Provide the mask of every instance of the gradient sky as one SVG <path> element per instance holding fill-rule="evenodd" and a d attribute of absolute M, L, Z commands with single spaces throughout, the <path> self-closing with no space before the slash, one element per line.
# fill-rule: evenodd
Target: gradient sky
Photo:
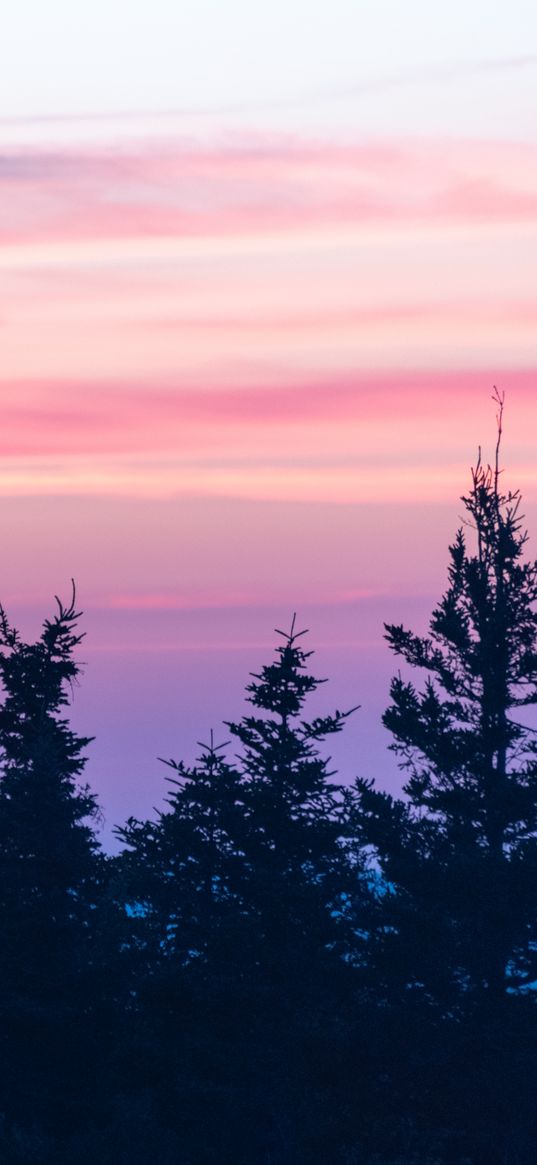
<path fill-rule="evenodd" d="M 197 741 L 240 712 L 247 674 L 270 656 L 275 625 L 288 625 L 293 610 L 309 629 L 320 673 L 331 677 L 318 707 L 363 705 L 334 751 L 345 775 L 374 775 L 392 786 L 399 779 L 378 722 L 394 665 L 382 642 L 382 620 L 408 620 L 421 627 L 444 584 L 447 545 L 460 519 L 460 501 L 479 442 L 490 455 L 494 442 L 493 384 L 507 391 L 505 462 L 509 483 L 523 488 L 529 527 L 537 530 L 537 101 L 537 8 L 519 0 L 493 11 L 483 0 L 440 8 L 422 0 L 335 0 L 328 4 L 207 0 L 97 1 L 83 7 L 64 0 L 21 0 L 4 17 L 0 50 L 0 450 L 1 600 L 24 634 L 35 634 L 55 592 L 67 595 L 72 574 L 86 615 L 85 669 L 73 711 L 78 728 L 97 735 L 86 774 L 102 801 L 107 842 L 113 824 L 162 802 L 164 783 L 156 755 L 194 758 Z"/>

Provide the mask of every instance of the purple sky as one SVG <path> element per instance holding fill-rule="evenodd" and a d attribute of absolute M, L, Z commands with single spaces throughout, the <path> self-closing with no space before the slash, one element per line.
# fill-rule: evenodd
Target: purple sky
<path fill-rule="evenodd" d="M 165 773 L 156 755 L 194 759 L 196 742 L 240 714 L 248 673 L 271 658 L 275 626 L 288 626 L 293 612 L 309 630 L 317 671 L 331 679 L 319 692 L 319 708 L 363 704 L 332 749 L 346 779 L 360 772 L 391 784 L 399 780 L 380 722 L 394 665 L 382 640 L 383 620 L 406 620 L 421 627 L 444 586 L 447 555 L 479 442 L 490 457 L 495 439 L 492 385 L 507 391 L 505 458 L 509 484 L 523 488 L 529 527 L 536 530 L 537 129 L 535 103 L 537 9 L 529 0 L 514 0 L 504 12 L 456 0 L 441 12 L 425 0 L 336 0 L 329 6 L 275 0 L 263 9 L 244 0 L 147 0 L 74 6 L 65 0 L 24 0 L 5 15 L 0 48 L 0 338 L 1 342 L 0 533 L 4 549 L 0 598 L 22 634 L 31 637 L 75 576 L 86 629 L 85 672 L 72 712 L 79 729 L 96 735 L 86 775 L 103 802 L 108 845 L 113 824 L 162 802 Z"/>

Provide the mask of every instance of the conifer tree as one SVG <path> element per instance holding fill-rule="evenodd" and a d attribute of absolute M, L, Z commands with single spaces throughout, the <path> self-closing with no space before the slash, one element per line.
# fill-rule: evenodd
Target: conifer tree
<path fill-rule="evenodd" d="M 409 665 L 428 673 L 422 691 L 400 674 L 392 681 L 391 702 L 383 721 L 394 737 L 393 747 L 408 775 L 405 802 L 363 788 L 363 804 L 369 809 L 371 837 L 377 844 L 387 882 L 401 888 L 401 906 L 420 903 L 420 925 L 430 928 L 430 957 L 435 963 L 438 980 L 457 982 L 465 992 L 501 993 L 525 988 L 537 974 L 534 950 L 537 933 L 537 741 L 524 713 L 537 702 L 537 562 L 523 559 L 527 538 L 520 509 L 520 493 L 502 490 L 499 460 L 504 397 L 498 396 L 498 437 L 494 467 L 485 466 L 480 459 L 472 475 L 472 490 L 463 500 L 468 517 L 450 549 L 449 587 L 432 615 L 429 636 L 419 636 L 400 626 L 386 625 L 386 637 L 393 651 Z M 429 971 L 425 964 L 419 974 L 426 981 Z"/>
<path fill-rule="evenodd" d="M 201 754 L 192 768 L 174 759 L 163 761 L 175 774 L 167 778 L 172 788 L 165 808 L 156 819 L 143 822 L 131 818 L 117 834 L 127 847 L 122 859 L 124 874 L 124 889 L 139 920 L 139 930 L 157 962 L 168 961 L 183 967 L 207 958 L 215 944 L 226 941 L 226 925 L 231 926 L 230 911 L 239 881 L 241 818 L 241 792 L 239 775 L 223 756 L 225 745 L 215 746 L 212 731 L 209 745 L 200 744 Z"/>
<path fill-rule="evenodd" d="M 243 899 L 247 907 L 247 924 L 241 949 L 243 1012 L 252 1036 L 242 1055 L 261 1101 L 256 1119 L 258 1148 L 254 1159 L 301 1162 L 338 1159 L 348 1113 L 348 1034 L 353 994 L 357 986 L 349 955 L 363 957 L 360 910 L 367 892 L 359 853 L 351 847 L 347 795 L 320 749 L 326 739 L 340 732 L 354 709 L 306 718 L 303 713 L 308 699 L 324 682 L 309 672 L 310 651 L 304 649 L 294 616 L 289 632 L 277 631 L 281 639 L 274 660 L 255 673 L 246 689 L 253 713 L 226 725 L 241 747 L 237 762 L 243 777 L 245 817 Z"/>
<path fill-rule="evenodd" d="M 274 662 L 263 668 L 246 689 L 256 714 L 226 725 L 242 746 L 241 756 L 231 765 L 211 741 L 192 768 L 172 760 L 172 790 L 165 810 L 152 822 L 129 821 L 119 835 L 128 847 L 121 859 L 124 899 L 130 905 L 132 942 L 139 953 L 135 1006 L 139 1033 L 144 1032 L 143 1054 L 134 1044 L 130 1059 L 142 1056 L 158 1086 L 152 1097 L 159 1123 L 193 1153 L 192 1159 L 247 1165 L 251 1160 L 308 1161 L 326 1133 L 329 1159 L 335 1140 L 336 1111 L 319 1103 L 324 1085 L 318 1083 L 337 1044 L 338 1010 L 335 1000 L 346 965 L 343 959 L 346 909 L 358 877 L 346 851 L 346 801 L 318 747 L 325 737 L 341 730 L 349 712 L 306 721 L 300 718 L 305 700 L 321 683 L 307 672 L 307 658 L 293 621 Z"/>
<path fill-rule="evenodd" d="M 72 1055 L 76 1056 L 73 1043 L 91 1003 L 88 979 L 92 958 L 92 919 L 100 873 L 97 842 L 92 827 L 98 812 L 94 795 L 79 782 L 85 763 L 84 751 L 91 739 L 74 733 L 63 713 L 81 667 L 72 656 L 83 638 L 76 630 L 75 586 L 69 605 L 57 600 L 57 612 L 45 622 L 38 642 L 25 644 L 0 606 L 0 679 L 4 693 L 0 711 L 0 1001 L 4 1047 L 0 1077 L 0 1111 L 15 1112 L 22 1105 L 28 1120 L 58 1121 L 74 1083 Z M 84 1074 L 79 1063 L 80 1084 Z"/>
<path fill-rule="evenodd" d="M 123 939 L 128 1021 L 122 1038 L 124 1073 L 129 1080 L 131 1063 L 144 1063 L 143 1071 L 131 1078 L 134 1098 L 141 1090 L 142 1104 L 151 1096 L 152 1118 L 162 1136 L 166 1129 L 177 1150 L 208 1161 L 228 1158 L 225 1147 L 229 1140 L 235 1151 L 239 1134 L 232 1129 L 233 1109 L 240 1095 L 230 1085 L 240 1059 L 242 919 L 241 887 L 243 811 L 240 776 L 225 756 L 225 745 L 214 745 L 212 732 L 209 745 L 200 744 L 201 751 L 193 766 L 168 759 L 170 792 L 164 809 L 152 820 L 142 821 L 132 818 L 117 832 L 126 847 L 118 860 L 117 896 L 127 915 Z"/>
<path fill-rule="evenodd" d="M 249 888 L 246 894 L 257 922 L 259 938 L 272 974 L 286 974 L 296 957 L 307 964 L 315 951 L 315 960 L 321 957 L 323 946 L 339 942 L 343 943 L 343 921 L 349 881 L 353 879 L 344 842 L 347 834 L 346 799 L 343 788 L 333 782 L 328 758 L 321 757 L 318 745 L 326 738 L 341 731 L 348 716 L 356 709 L 306 720 L 300 718 L 307 697 L 326 681 L 313 677 L 306 668 L 312 652 L 303 650 L 300 640 L 306 632 L 295 632 L 295 616 L 289 632 L 277 631 L 284 641 L 277 649 L 277 658 L 252 677 L 246 693 L 256 712 L 226 726 L 243 747 L 238 762 L 245 784 L 246 836 L 245 845 Z"/>
<path fill-rule="evenodd" d="M 529 713 L 537 703 L 537 563 L 525 556 L 527 539 L 518 491 L 504 490 L 500 462 L 504 399 L 496 392 L 498 431 L 494 465 L 486 465 L 479 456 L 468 495 L 463 498 L 467 517 L 450 548 L 449 585 L 431 617 L 429 635 L 418 635 L 400 625 L 386 625 L 386 637 L 394 653 L 410 668 L 426 674 L 421 688 L 406 675 L 395 676 L 384 721 L 393 736 L 393 747 L 407 776 L 403 798 L 394 798 L 361 781 L 359 786 L 362 837 L 375 847 L 383 876 L 373 948 L 380 992 L 399 1009 L 401 1029 L 410 1032 L 405 1073 L 415 1099 L 445 1131 L 464 1159 L 475 1162 L 531 1162 L 536 1127 L 526 1082 L 536 1070 L 531 1045 L 536 1036 L 535 985 L 537 978 L 537 742 Z M 401 1057 L 392 1067 L 394 1081 L 401 1081 Z M 428 1014 L 430 1026 L 424 1045 L 420 1040 Z"/>
<path fill-rule="evenodd" d="M 165 810 L 153 821 L 130 820 L 117 834 L 127 847 L 120 861 L 124 871 L 124 892 L 139 904 L 140 929 L 161 960 L 170 955 L 184 964 L 204 950 L 221 914 L 231 926 L 230 910 L 233 902 L 243 920 L 248 918 L 252 942 L 255 929 L 275 958 L 283 943 L 314 944 L 319 937 L 312 928 L 315 917 L 324 935 L 334 934 L 344 911 L 344 892 L 337 879 L 349 876 L 349 863 L 344 841 L 348 828 L 345 791 L 333 782 L 328 760 L 320 757 L 318 746 L 324 738 L 341 730 L 350 712 L 340 712 L 308 721 L 299 719 L 306 698 L 323 682 L 307 673 L 306 662 L 312 653 L 302 650 L 294 619 L 289 633 L 277 632 L 284 638 L 274 662 L 264 667 L 247 687 L 248 697 L 258 714 L 226 726 L 243 747 L 240 756 L 232 766 L 211 739 L 192 768 L 174 760 L 164 762 L 173 769 L 172 790 Z"/>
<path fill-rule="evenodd" d="M 84 636 L 77 634 L 74 586 L 72 600 L 66 607 L 57 598 L 58 612 L 44 623 L 42 635 L 35 644 L 24 643 L 0 606 L 0 678 L 5 695 L 0 710 L 0 902 L 3 938 L 1 959 L 2 973 L 19 986 L 27 977 L 38 992 L 47 990 L 45 968 L 59 958 L 55 974 L 63 963 L 71 935 L 85 926 L 92 897 L 91 883 L 95 870 L 94 860 L 98 847 L 91 823 L 99 813 L 94 795 L 78 783 L 86 762 L 83 752 L 92 739 L 75 734 L 62 714 L 81 668 L 72 656 Z"/>

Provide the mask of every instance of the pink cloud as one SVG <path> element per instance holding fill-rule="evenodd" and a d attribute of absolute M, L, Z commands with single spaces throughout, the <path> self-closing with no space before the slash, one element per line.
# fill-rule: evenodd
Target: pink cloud
<path fill-rule="evenodd" d="M 537 207 L 537 182 L 535 190 L 520 190 L 485 177 L 478 177 L 474 179 L 459 182 L 438 195 L 436 199 L 436 210 L 450 218 L 490 220 L 505 220 L 509 221 L 532 220 L 536 217 Z"/>
<path fill-rule="evenodd" d="M 537 301 L 461 301 L 438 300 L 426 302 L 406 302 L 366 305 L 335 310 L 328 306 L 314 311 L 310 309 L 289 310 L 283 314 L 268 308 L 262 313 L 246 309 L 241 313 L 190 316 L 186 313 L 149 319 L 145 326 L 149 329 L 162 330 L 184 328 L 194 331 L 231 332 L 238 331 L 242 336 L 250 331 L 285 333 L 289 332 L 343 329 L 363 329 L 382 328 L 394 324 L 416 322 L 421 325 L 432 323 L 454 324 L 511 322 L 533 325 L 537 324 Z"/>
<path fill-rule="evenodd" d="M 243 607 L 261 604 L 259 593 L 229 593 L 223 594 L 221 589 L 212 593 L 183 594 L 163 592 L 129 593 L 120 593 L 105 597 L 100 602 L 92 604 L 95 608 L 101 606 L 107 609 L 129 611 L 176 611 L 196 609 L 231 607 Z"/>
<path fill-rule="evenodd" d="M 5 152 L 0 161 L 1 206 L 0 238 L 4 244 L 161 236 L 208 237 L 337 226 L 347 223 L 400 223 L 519 219 L 534 220 L 537 216 L 537 146 L 531 143 L 438 142 L 344 145 L 268 136 L 195 149 L 181 139 L 158 149 L 142 144 L 136 149 L 51 152 L 33 150 Z"/>
<path fill-rule="evenodd" d="M 249 592 L 222 591 L 222 588 L 213 592 L 178 593 L 160 592 L 130 593 L 126 592 L 105 596 L 97 602 L 92 602 L 92 608 L 128 611 L 179 611 L 255 607 L 264 606 L 275 598 L 269 590 L 265 594 L 258 588 Z M 357 603 L 364 600 L 376 599 L 390 592 L 375 589 L 355 588 L 347 589 L 334 589 L 330 592 L 309 594 L 307 598 L 302 602 L 302 606 L 339 604 L 344 605 Z"/>
<path fill-rule="evenodd" d="M 537 410 L 537 370 L 502 370 L 500 375 L 492 370 L 376 373 L 325 377 L 289 377 L 284 381 L 254 383 L 252 388 L 214 387 L 210 380 L 177 386 L 148 381 L 133 384 L 78 381 L 64 384 L 46 381 L 0 382 L 1 415 L 0 450 L 3 456 L 32 457 L 48 455 L 107 454 L 181 455 L 203 451 L 210 457 L 240 454 L 262 466 L 263 456 L 274 458 L 274 433 L 282 431 L 276 447 L 280 457 L 299 458 L 305 432 L 324 427 L 328 459 L 332 449 L 327 437 L 333 427 L 339 440 L 339 457 L 343 465 L 342 431 L 350 442 L 348 425 L 355 425 L 357 442 L 362 425 L 374 426 L 379 440 L 386 422 L 419 422 L 421 429 L 444 418 L 445 431 L 460 426 L 460 415 L 478 425 L 494 381 L 498 381 L 513 402 L 513 424 L 524 412 L 524 426 Z"/>

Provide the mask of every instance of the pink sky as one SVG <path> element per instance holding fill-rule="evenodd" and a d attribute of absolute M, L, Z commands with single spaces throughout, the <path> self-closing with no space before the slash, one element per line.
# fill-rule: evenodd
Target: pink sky
<path fill-rule="evenodd" d="M 494 443 L 493 384 L 507 391 L 504 457 L 509 484 L 523 487 L 529 524 L 537 515 L 537 352 L 537 140 L 495 135 L 455 133 L 331 133 L 233 125 L 228 131 L 127 133 L 85 142 L 75 120 L 70 138 L 38 133 L 7 140 L 0 154 L 0 334 L 1 340 L 0 531 L 5 548 L 1 601 L 29 636 L 74 574 L 87 616 L 86 673 L 75 701 L 76 722 L 98 737 L 87 774 L 102 798 L 108 828 L 130 812 L 147 813 L 163 796 L 157 754 L 191 757 L 211 726 L 237 714 L 249 671 L 270 654 L 273 630 L 297 610 L 319 652 L 319 669 L 334 681 L 322 690 L 324 705 L 363 704 L 338 753 L 347 777 L 357 772 L 396 780 L 378 723 L 393 665 L 382 643 L 382 619 L 408 618 L 422 624 L 444 584 L 447 544 L 455 530 L 479 442 L 490 457 Z"/>

